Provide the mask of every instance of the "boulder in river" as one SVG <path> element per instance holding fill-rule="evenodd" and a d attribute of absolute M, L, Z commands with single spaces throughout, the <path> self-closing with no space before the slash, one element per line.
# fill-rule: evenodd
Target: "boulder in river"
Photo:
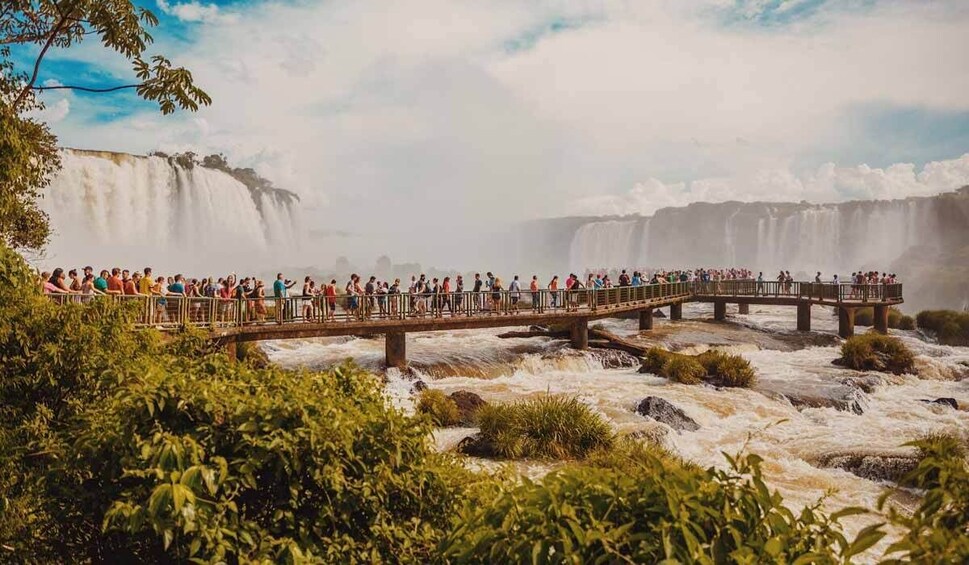
<path fill-rule="evenodd" d="M 491 451 L 482 438 L 480 433 L 476 433 L 461 440 L 457 447 L 457 451 L 465 455 L 476 457 L 489 457 L 493 455 Z"/>
<path fill-rule="evenodd" d="M 414 381 L 411 390 L 412 394 L 418 394 L 428 388 L 428 386 L 422 380 L 418 379 Z"/>
<path fill-rule="evenodd" d="M 696 431 L 701 427 L 694 420 L 685 414 L 682 410 L 671 403 L 659 397 L 649 396 L 642 400 L 637 407 L 636 412 L 641 415 L 666 424 L 675 430 L 680 431 Z"/>
<path fill-rule="evenodd" d="M 590 354 L 600 361 L 605 369 L 628 368 L 637 366 L 641 363 L 637 357 L 625 351 L 614 349 L 597 348 L 588 350 Z"/>
<path fill-rule="evenodd" d="M 661 309 L 657 308 L 656 307 L 653 311 L 653 317 L 658 318 L 667 318 L 667 316 Z"/>
<path fill-rule="evenodd" d="M 942 397 L 944 398 L 938 398 L 934 400 L 922 399 L 921 401 L 923 402 L 948 406 L 954 409 L 958 410 L 959 406 L 957 400 L 954 398 Z"/>
<path fill-rule="evenodd" d="M 838 468 L 868 480 L 898 482 L 907 474 L 916 468 L 919 463 L 918 453 L 914 451 L 889 451 L 885 452 L 869 451 L 840 451 L 823 454 L 816 459 L 816 466 L 826 468 Z"/>
<path fill-rule="evenodd" d="M 856 387 L 866 393 L 872 393 L 877 388 L 885 385 L 886 383 L 885 379 L 878 375 L 866 375 L 858 377 L 847 377 L 839 381 L 844 385 Z"/>
<path fill-rule="evenodd" d="M 823 408 L 828 407 L 843 411 L 849 411 L 859 415 L 864 413 L 868 406 L 867 397 L 859 387 L 841 385 L 837 387 L 830 387 L 826 389 L 806 389 L 802 391 L 784 391 L 783 393 L 795 407 Z"/>
<path fill-rule="evenodd" d="M 462 390 L 452 392 L 449 396 L 456 404 L 460 413 L 459 422 L 463 425 L 473 425 L 475 420 L 475 413 L 483 406 L 487 404 L 480 396 L 473 392 Z"/>

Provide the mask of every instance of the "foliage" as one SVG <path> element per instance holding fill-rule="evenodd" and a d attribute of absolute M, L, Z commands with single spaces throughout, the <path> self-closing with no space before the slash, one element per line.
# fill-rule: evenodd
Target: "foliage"
<path fill-rule="evenodd" d="M 418 413 L 426 414 L 434 425 L 440 427 L 445 427 L 457 425 L 460 421 L 460 413 L 457 404 L 440 390 L 432 389 L 426 389 L 421 392 L 416 409 Z"/>
<path fill-rule="evenodd" d="M 695 384 L 706 381 L 718 386 L 735 387 L 749 387 L 753 385 L 756 378 L 755 372 L 748 361 L 737 355 L 731 355 L 715 350 L 709 350 L 695 356 L 676 353 L 653 347 L 648 350 L 645 356 L 641 372 L 650 372 L 677 382 L 688 384 Z"/>
<path fill-rule="evenodd" d="M 965 441 L 948 435 L 934 435 L 907 444 L 920 449 L 921 462 L 902 482 L 925 490 L 921 503 L 910 516 L 891 507 L 888 513 L 889 521 L 907 531 L 905 535 L 889 547 L 887 554 L 897 554 L 889 563 L 913 562 L 918 563 L 963 563 L 969 560 L 969 465 L 967 465 Z M 879 508 L 884 508 L 891 491 L 880 498 Z"/>
<path fill-rule="evenodd" d="M 135 7 L 129 0 L 73 0 L 68 2 L 47 0 L 4 0 L 0 9 L 0 152 L 0 241 L 16 248 L 40 249 L 50 233 L 47 218 L 35 203 L 60 166 L 56 139 L 47 126 L 30 115 L 44 107 L 34 94 L 39 91 L 54 89 L 77 89 L 100 92 L 131 88 L 142 98 L 157 102 L 162 113 L 169 114 L 178 108 L 193 110 L 212 102 L 209 96 L 195 85 L 190 71 L 172 65 L 166 57 L 146 53 L 153 40 L 148 30 L 159 22 L 149 10 Z M 103 89 L 74 85 L 38 86 L 43 82 L 40 73 L 44 59 L 51 48 L 66 49 L 79 45 L 87 37 L 95 37 L 105 49 L 118 53 L 132 64 L 138 83 Z M 20 54 L 36 49 L 30 69 L 18 68 L 11 46 Z"/>
<path fill-rule="evenodd" d="M 912 373 L 915 369 L 914 354 L 898 338 L 876 333 L 852 336 L 843 343 L 841 350 L 842 356 L 839 362 L 849 368 L 862 371 L 880 371 L 898 374 Z"/>
<path fill-rule="evenodd" d="M 483 450 L 497 457 L 513 459 L 530 457 L 563 459 L 581 458 L 597 449 L 610 447 L 614 439 L 610 426 L 588 407 L 572 397 L 546 395 L 512 404 L 492 404 L 481 407 L 478 412 L 481 445 Z"/>
<path fill-rule="evenodd" d="M 270 361 L 265 351 L 255 342 L 241 342 L 237 344 L 237 356 L 240 361 L 250 364 L 253 368 L 264 369 L 270 367 Z"/>
<path fill-rule="evenodd" d="M 694 358 L 688 356 L 676 355 L 667 360 L 662 367 L 659 375 L 670 380 L 684 384 L 697 384 L 701 382 L 706 375 L 704 367 Z"/>
<path fill-rule="evenodd" d="M 378 379 L 348 365 L 326 373 L 291 372 L 273 368 L 259 370 L 214 351 L 192 330 L 166 341 L 151 331 L 133 331 L 127 310 L 111 301 L 56 306 L 41 296 L 30 272 L 16 254 L 0 245 L 0 483 L 0 546 L 42 562 L 155 562 L 167 560 L 238 561 L 298 561 L 311 558 L 329 561 L 426 561 L 472 481 L 471 475 L 427 446 L 428 424 L 389 407 Z"/>
<path fill-rule="evenodd" d="M 958 346 L 969 346 L 969 312 L 960 312 L 949 310 L 928 310 L 919 313 L 916 318 L 918 328 L 932 332 L 942 344 Z"/>
<path fill-rule="evenodd" d="M 876 528 L 864 529 L 856 540 L 849 543 L 841 533 L 838 518 L 860 510 L 847 510 L 826 517 L 818 504 L 795 513 L 783 505 L 782 497 L 766 487 L 761 472 L 761 459 L 755 455 L 732 457 L 730 471 L 684 466 L 646 447 L 629 457 L 596 459 L 594 464 L 577 463 L 552 473 L 536 483 L 527 479 L 505 485 L 489 504 L 468 504 L 461 513 L 455 528 L 439 547 L 445 560 L 463 563 L 667 562 L 694 563 L 759 562 L 792 563 L 838 563 L 868 548 L 885 535 Z"/>

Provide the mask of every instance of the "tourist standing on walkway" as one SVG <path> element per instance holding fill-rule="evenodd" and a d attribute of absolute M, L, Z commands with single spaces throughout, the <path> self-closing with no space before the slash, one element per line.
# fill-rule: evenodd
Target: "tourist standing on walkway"
<path fill-rule="evenodd" d="M 518 314 L 518 305 L 521 295 L 521 288 L 518 274 L 514 275 L 513 279 L 509 286 L 510 297 L 511 301 L 511 307 L 514 314 Z"/>
<path fill-rule="evenodd" d="M 551 306 L 553 309 L 558 307 L 558 301 L 559 279 L 558 275 L 554 275 L 548 285 L 548 289 L 550 290 Z"/>

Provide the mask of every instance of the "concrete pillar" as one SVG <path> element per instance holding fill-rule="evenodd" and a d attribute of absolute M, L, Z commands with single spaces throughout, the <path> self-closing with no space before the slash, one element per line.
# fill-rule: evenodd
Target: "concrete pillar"
<path fill-rule="evenodd" d="M 225 344 L 225 352 L 230 361 L 238 361 L 238 342 L 234 339 L 229 339 Z"/>
<path fill-rule="evenodd" d="M 682 320 L 682 303 L 675 303 L 670 305 L 670 320 Z"/>
<path fill-rule="evenodd" d="M 738 306 L 738 313 L 744 315 L 746 315 L 750 313 L 750 307 L 749 303 L 739 303 Z"/>
<path fill-rule="evenodd" d="M 726 302 L 720 301 L 714 301 L 714 319 L 718 321 L 722 321 L 726 319 Z"/>
<path fill-rule="evenodd" d="M 393 332 L 385 334 L 385 356 L 386 366 L 401 369 L 407 367 L 406 350 L 406 340 L 404 332 Z"/>
<path fill-rule="evenodd" d="M 587 349 L 589 340 L 588 335 L 588 319 L 580 319 L 573 323 L 571 330 L 571 344 L 574 349 L 582 350 Z"/>
<path fill-rule="evenodd" d="M 797 305 L 797 327 L 798 331 L 811 331 L 811 304 L 808 302 L 804 302 Z"/>
<path fill-rule="evenodd" d="M 839 335 L 843 338 L 848 338 L 854 335 L 854 331 L 855 309 L 848 307 L 838 307 L 839 325 Z"/>
<path fill-rule="evenodd" d="M 876 332 L 884 334 L 888 334 L 888 317 L 889 309 L 887 305 L 875 305 L 874 310 L 873 325 Z"/>
<path fill-rule="evenodd" d="M 639 314 L 639 330 L 644 331 L 653 329 L 653 308 L 647 308 L 640 311 Z"/>

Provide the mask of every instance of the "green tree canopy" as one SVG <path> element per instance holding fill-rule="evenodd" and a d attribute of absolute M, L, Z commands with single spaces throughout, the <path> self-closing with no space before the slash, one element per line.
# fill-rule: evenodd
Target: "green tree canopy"
<path fill-rule="evenodd" d="M 0 5 L 0 239 L 17 248 L 40 249 L 50 233 L 47 218 L 37 205 L 37 199 L 60 165 L 57 152 L 57 140 L 46 125 L 29 114 L 44 107 L 35 94 L 44 90 L 65 89 L 106 93 L 132 88 L 144 99 L 157 102 L 162 113 L 169 114 L 180 108 L 192 111 L 211 103 L 210 97 L 194 84 L 193 77 L 187 69 L 173 66 L 168 58 L 147 51 L 154 40 L 148 30 L 158 24 L 158 18 L 147 9 L 134 6 L 130 0 L 4 0 Z M 114 85 L 92 85 L 74 84 L 42 86 L 42 65 L 52 49 L 68 49 L 94 35 L 106 50 L 117 52 L 130 61 L 135 79 L 130 83 Z M 33 62 L 21 69 L 12 55 L 11 46 L 31 53 Z"/>

